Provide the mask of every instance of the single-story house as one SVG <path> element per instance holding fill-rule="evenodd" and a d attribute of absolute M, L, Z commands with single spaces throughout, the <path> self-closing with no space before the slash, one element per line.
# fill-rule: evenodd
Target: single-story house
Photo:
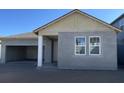
<path fill-rule="evenodd" d="M 87 69 L 116 70 L 117 68 L 117 33 L 122 31 L 120 29 L 116 28 L 105 22 L 90 15 L 79 10 L 76 9 L 56 19 L 51 22 L 40 27 L 34 30 L 33 32 L 27 33 L 11 36 L 1 38 L 2 42 L 2 59 L 1 63 L 5 63 L 14 61 L 23 60 L 35 60 L 36 63 L 39 68 L 45 65 L 46 64 L 56 64 L 57 67 L 61 69 Z"/>

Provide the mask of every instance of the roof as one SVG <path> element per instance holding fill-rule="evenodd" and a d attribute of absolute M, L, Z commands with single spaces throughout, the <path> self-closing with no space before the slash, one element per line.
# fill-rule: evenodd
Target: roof
<path fill-rule="evenodd" d="M 37 38 L 37 35 L 32 32 L 26 32 L 28 33 L 23 33 L 15 35 L 6 36 L 4 37 L 0 37 L 0 39 L 11 39 L 9 38 L 14 39 L 30 39 Z"/>
<path fill-rule="evenodd" d="M 122 14 L 112 22 L 111 21 L 111 26 L 113 24 L 119 20 L 124 17 L 124 13 Z"/>
<path fill-rule="evenodd" d="M 77 12 L 85 16 L 89 17 L 89 18 L 94 20 L 112 29 L 116 31 L 117 32 L 121 32 L 121 30 L 120 29 L 113 26 L 95 17 L 88 14 L 77 9 L 73 10 L 66 14 L 48 23 L 34 30 L 33 32 L 37 34 L 39 31 L 40 30 L 42 30 L 55 23 L 59 21 L 73 13 Z"/>

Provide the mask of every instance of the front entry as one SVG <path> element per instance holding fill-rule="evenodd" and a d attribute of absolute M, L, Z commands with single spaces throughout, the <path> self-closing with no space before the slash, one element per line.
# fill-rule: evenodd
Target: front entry
<path fill-rule="evenodd" d="M 58 41 L 57 37 L 53 36 L 44 36 L 43 41 L 43 56 L 41 57 L 43 57 L 42 61 L 43 59 L 43 64 L 46 65 L 57 65 L 58 57 Z"/>

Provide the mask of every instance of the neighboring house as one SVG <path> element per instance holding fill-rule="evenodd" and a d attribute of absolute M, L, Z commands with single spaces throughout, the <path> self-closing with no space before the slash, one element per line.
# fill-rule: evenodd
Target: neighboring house
<path fill-rule="evenodd" d="M 38 28 L 31 33 L 24 34 L 7 37 L 1 38 L 2 40 L 2 63 L 21 60 L 37 60 L 37 66 L 40 67 L 44 66 L 44 64 L 57 64 L 57 67 L 61 69 L 95 69 L 112 70 L 116 70 L 117 68 L 117 40 L 116 42 L 118 32 L 121 32 L 121 30 L 106 23 L 96 18 L 81 11 L 76 9 L 47 24 Z"/>
<path fill-rule="evenodd" d="M 111 25 L 112 25 L 122 30 L 122 32 L 118 33 L 117 38 L 118 42 L 117 40 L 118 43 L 117 46 L 118 44 L 118 61 L 119 65 L 124 65 L 124 59 L 123 61 L 124 57 L 124 14 L 123 14 L 120 16 L 111 23 Z"/>
<path fill-rule="evenodd" d="M 0 62 L 1 60 L 1 40 L 0 42 Z"/>

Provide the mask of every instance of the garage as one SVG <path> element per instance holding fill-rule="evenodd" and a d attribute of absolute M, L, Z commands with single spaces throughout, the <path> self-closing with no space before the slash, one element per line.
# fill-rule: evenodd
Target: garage
<path fill-rule="evenodd" d="M 3 64 L 8 63 L 33 63 L 31 62 L 35 63 L 33 62 L 37 63 L 38 43 L 38 39 L 37 35 L 31 32 L 26 32 L 28 33 L 23 33 L 15 35 L 8 36 L 4 37 L 1 38 L 2 43 L 1 46 L 2 44 L 1 49 L 1 61 L 0 63 L 5 63 Z"/>
<path fill-rule="evenodd" d="M 6 63 L 11 62 L 37 62 L 37 46 L 6 46 Z"/>

